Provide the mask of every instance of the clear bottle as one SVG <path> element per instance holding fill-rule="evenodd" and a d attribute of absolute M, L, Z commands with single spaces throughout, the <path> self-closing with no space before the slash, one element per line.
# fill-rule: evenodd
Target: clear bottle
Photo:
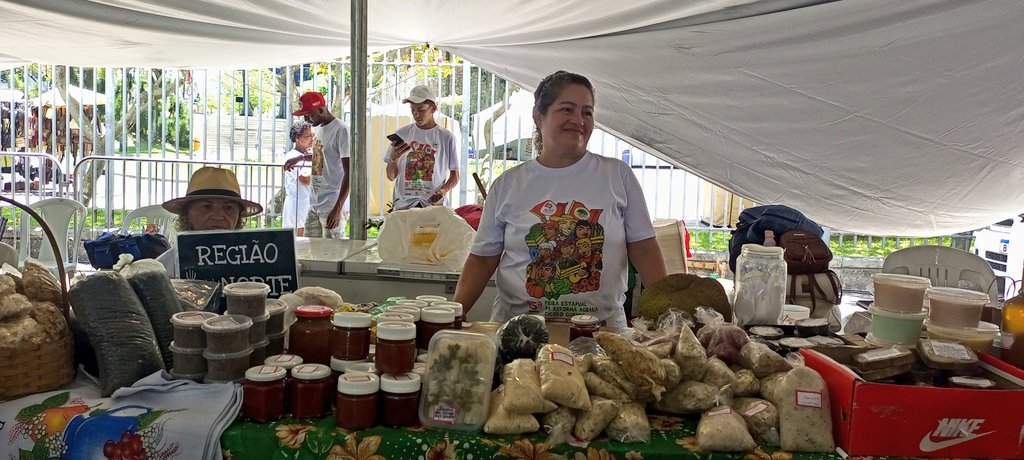
<path fill-rule="evenodd" d="M 1007 362 L 1019 368 L 1024 369 L 1024 293 L 1017 293 L 1019 294 L 1005 301 L 1002 310 L 1003 316 L 1002 326 L 1003 330 L 1012 334 L 1012 343 L 1008 349 L 1004 349 L 1002 359 Z"/>
<path fill-rule="evenodd" d="M 765 230 L 764 233 L 765 238 L 763 246 L 766 247 L 773 247 L 777 246 L 775 235 L 773 230 Z"/>
<path fill-rule="evenodd" d="M 737 260 L 735 283 L 734 322 L 739 325 L 758 324 L 777 324 L 784 303 L 787 278 L 787 269 L 781 247 L 766 247 L 755 244 L 747 244 L 742 247 L 741 254 Z"/>

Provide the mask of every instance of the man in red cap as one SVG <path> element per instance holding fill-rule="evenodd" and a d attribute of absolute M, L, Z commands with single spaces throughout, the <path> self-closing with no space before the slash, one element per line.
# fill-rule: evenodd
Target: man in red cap
<path fill-rule="evenodd" d="M 345 232 L 347 217 L 344 207 L 350 191 L 349 168 L 349 138 L 348 127 L 330 112 L 323 95 L 318 92 L 306 92 L 300 98 L 301 108 L 292 113 L 296 116 L 303 116 L 305 120 L 314 126 L 316 139 L 312 149 L 312 153 L 294 157 L 285 162 L 284 169 L 289 171 L 301 161 L 312 161 L 311 194 L 311 210 L 307 218 L 305 228 L 305 237 L 320 237 L 341 238 Z"/>

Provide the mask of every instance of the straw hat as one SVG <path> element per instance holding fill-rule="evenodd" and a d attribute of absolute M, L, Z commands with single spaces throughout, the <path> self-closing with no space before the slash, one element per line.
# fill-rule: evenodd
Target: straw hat
<path fill-rule="evenodd" d="M 164 209 L 178 215 L 182 214 L 185 205 L 194 200 L 215 198 L 232 200 L 240 204 L 242 208 L 241 217 L 249 217 L 260 213 L 264 210 L 261 205 L 251 201 L 243 199 L 240 194 L 240 188 L 235 175 L 232 171 L 226 169 L 211 167 L 202 167 L 194 172 L 189 181 L 186 196 L 170 200 L 161 205 Z"/>

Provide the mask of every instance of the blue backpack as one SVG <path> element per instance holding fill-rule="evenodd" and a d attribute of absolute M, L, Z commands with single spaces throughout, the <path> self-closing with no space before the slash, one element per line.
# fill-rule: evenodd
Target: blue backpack
<path fill-rule="evenodd" d="M 772 230 L 778 239 L 782 234 L 792 230 L 801 230 L 809 232 L 819 237 L 823 236 L 823 229 L 816 223 L 797 210 L 784 205 L 765 205 L 746 209 L 739 214 L 738 222 L 729 242 L 729 250 L 730 254 L 729 267 L 735 274 L 736 266 L 736 261 L 741 252 L 742 245 L 750 243 L 764 244 L 764 230 Z"/>

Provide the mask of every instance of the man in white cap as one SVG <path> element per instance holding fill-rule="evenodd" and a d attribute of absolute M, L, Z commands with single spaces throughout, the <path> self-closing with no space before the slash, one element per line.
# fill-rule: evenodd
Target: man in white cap
<path fill-rule="evenodd" d="M 395 134 L 401 139 L 395 139 L 385 155 L 386 173 L 389 180 L 395 181 L 393 209 L 397 210 L 435 205 L 448 205 L 446 194 L 456 186 L 459 180 L 458 141 L 450 131 L 438 125 L 433 117 L 437 109 L 435 93 L 424 84 L 413 88 L 403 103 L 409 103 L 415 123 L 400 127 Z"/>

